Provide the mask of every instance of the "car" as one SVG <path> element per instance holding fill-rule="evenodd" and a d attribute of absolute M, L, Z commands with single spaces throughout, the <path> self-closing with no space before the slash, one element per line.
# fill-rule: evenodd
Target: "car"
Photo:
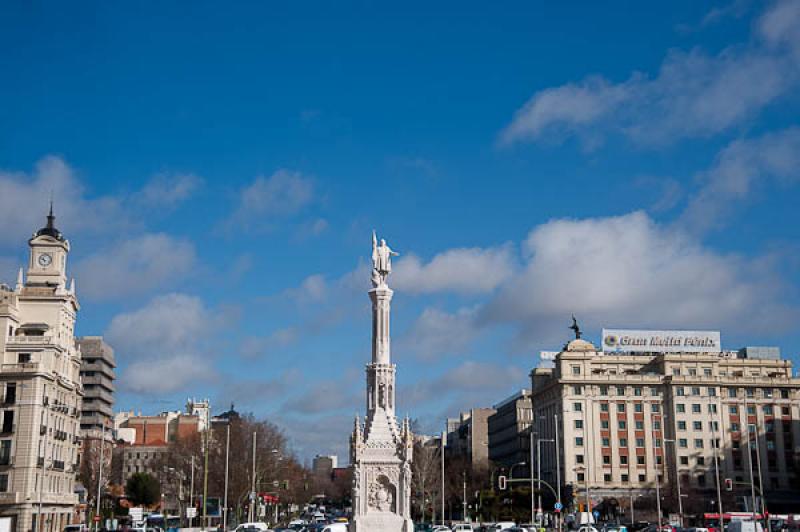
<path fill-rule="evenodd" d="M 243 523 L 236 527 L 235 532 L 267 532 L 270 530 L 266 523 L 260 522 L 246 522 L 248 523 Z"/>
<path fill-rule="evenodd" d="M 516 527 L 516 523 L 508 521 L 510 522 L 498 522 L 493 524 L 489 526 L 488 531 L 503 531 L 512 529 Z"/>
<path fill-rule="evenodd" d="M 348 532 L 348 527 L 347 523 L 332 523 L 327 525 L 323 528 L 321 532 Z"/>
<path fill-rule="evenodd" d="M 84 524 L 72 524 L 74 525 L 69 525 L 65 526 L 63 532 L 87 532 L 87 526 Z"/>
<path fill-rule="evenodd" d="M 588 525 L 581 525 L 579 529 L 578 528 L 578 532 L 600 532 L 594 526 Z"/>
<path fill-rule="evenodd" d="M 451 528 L 452 532 L 465 532 L 463 531 L 473 532 L 474 529 L 472 525 L 467 523 L 456 524 L 452 529 Z"/>

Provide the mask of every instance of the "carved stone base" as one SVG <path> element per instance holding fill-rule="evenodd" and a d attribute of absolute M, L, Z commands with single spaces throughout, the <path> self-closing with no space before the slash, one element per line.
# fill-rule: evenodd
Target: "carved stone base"
<path fill-rule="evenodd" d="M 349 532 L 414 532 L 414 527 L 413 522 L 409 519 L 404 519 L 399 515 L 389 512 L 383 512 L 371 511 L 364 515 L 358 517 L 349 525 Z"/>

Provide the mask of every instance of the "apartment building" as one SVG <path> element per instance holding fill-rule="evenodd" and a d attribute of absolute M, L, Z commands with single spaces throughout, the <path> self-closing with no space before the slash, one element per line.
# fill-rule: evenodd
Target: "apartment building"
<path fill-rule="evenodd" d="M 78 456 L 78 438 L 81 397 L 83 393 L 80 382 L 80 353 L 75 343 L 74 330 L 79 306 L 73 283 L 67 284 L 66 265 L 70 244 L 56 227 L 51 207 L 46 226 L 36 232 L 29 241 L 29 259 L 26 276 L 20 268 L 15 289 L 0 284 L 0 392 L 2 396 L 0 436 L 0 516 L 12 516 L 14 530 L 59 531 L 72 522 L 78 498 L 74 493 Z"/>
<path fill-rule="evenodd" d="M 531 392 L 527 390 L 521 390 L 494 406 L 495 413 L 488 417 L 488 433 L 489 455 L 490 461 L 496 464 L 508 467 L 521 462 L 527 462 L 530 455 L 530 431 L 532 420 L 532 413 Z"/>
<path fill-rule="evenodd" d="M 107 439 L 111 438 L 113 425 L 114 387 L 116 365 L 114 351 L 104 340 L 101 336 L 86 336 L 76 340 L 81 353 L 81 364 L 80 375 L 84 390 L 84 394 L 81 410 L 80 428 L 84 437 L 99 438 L 105 433 Z"/>
<path fill-rule="evenodd" d="M 459 418 L 447 419 L 448 431 L 446 441 L 446 450 L 448 457 L 465 457 L 470 464 L 472 469 L 488 466 L 489 462 L 489 449 L 488 420 L 496 411 L 492 408 L 476 408 L 461 413 Z"/>
<path fill-rule="evenodd" d="M 697 333 L 658 331 L 638 331 L 631 336 L 656 338 L 654 344 L 631 345 L 629 353 L 623 350 L 605 351 L 582 339 L 574 339 L 556 356 L 554 368 L 537 368 L 531 372 L 534 430 L 538 437 L 549 440 L 558 437 L 561 454 L 561 483 L 573 485 L 582 498 L 588 489 L 594 502 L 610 496 L 626 502 L 631 492 L 650 493 L 656 487 L 682 489 L 684 493 L 708 492 L 716 500 L 717 470 L 722 484 L 729 478 L 742 498 L 750 493 L 751 466 L 756 490 L 776 500 L 798 488 L 800 444 L 800 379 L 793 376 L 792 362 L 780 358 L 778 348 L 747 348 L 737 351 L 721 350 L 716 332 L 708 341 L 696 339 Z M 542 452 L 542 479 L 556 482 L 555 445 Z M 619 342 L 610 332 L 603 345 Z M 658 346 L 665 337 L 672 346 Z"/>

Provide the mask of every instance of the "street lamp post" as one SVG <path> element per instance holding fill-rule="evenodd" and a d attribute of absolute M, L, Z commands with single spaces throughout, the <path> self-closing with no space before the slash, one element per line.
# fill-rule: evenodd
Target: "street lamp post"
<path fill-rule="evenodd" d="M 441 437 L 441 504 L 441 524 L 444 525 L 445 519 L 445 443 L 446 433 L 447 432 L 443 431 Z"/>
<path fill-rule="evenodd" d="M 229 476 L 229 462 L 230 440 L 230 419 L 227 420 L 226 435 L 226 444 L 225 467 L 224 493 L 223 520 L 223 532 L 227 530 L 228 510 L 228 498 Z"/>

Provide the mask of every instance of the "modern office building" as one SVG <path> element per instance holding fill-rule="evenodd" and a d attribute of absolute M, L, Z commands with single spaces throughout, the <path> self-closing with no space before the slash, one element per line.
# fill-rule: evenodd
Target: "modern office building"
<path fill-rule="evenodd" d="M 495 464 L 508 467 L 521 462 L 527 462 L 530 454 L 530 431 L 532 416 L 531 395 L 529 390 L 521 390 L 498 404 L 494 405 L 495 412 L 489 416 L 487 421 L 488 437 L 488 459 Z"/>
<path fill-rule="evenodd" d="M 580 338 L 570 341 L 556 357 L 554 368 L 537 368 L 531 372 L 535 436 L 548 440 L 559 439 L 562 484 L 572 484 L 580 501 L 589 489 L 593 505 L 604 498 L 614 498 L 625 505 L 634 492 L 652 494 L 656 487 L 683 504 L 699 504 L 696 495 L 687 500 L 687 494 L 706 493 L 707 497 L 699 503 L 717 499 L 717 475 L 722 483 L 729 478 L 735 498 L 741 503 L 750 496 L 751 472 L 755 491 L 776 502 L 798 488 L 800 453 L 800 379 L 793 376 L 792 362 L 781 358 L 778 348 L 747 348 L 737 351 L 721 350 L 718 332 L 705 333 L 673 331 L 606 331 L 603 340 L 603 350 Z M 548 442 L 542 449 L 542 478 L 554 484 L 557 477 L 555 446 Z"/>
<path fill-rule="evenodd" d="M 52 532 L 61 530 L 71 522 L 78 499 L 74 492 L 78 454 L 81 397 L 83 393 L 80 382 L 80 353 L 74 338 L 75 323 L 79 306 L 73 283 L 67 284 L 66 263 L 71 244 L 55 227 L 52 207 L 46 226 L 35 233 L 29 241 L 30 249 L 27 276 L 20 270 L 15 289 L 0 285 L 0 387 L 2 424 L 0 428 L 0 516 L 12 516 L 14 530 Z"/>
<path fill-rule="evenodd" d="M 312 465 L 312 470 L 315 476 L 322 478 L 331 478 L 334 470 L 338 468 L 338 456 L 334 455 L 317 455 L 313 458 Z"/>

